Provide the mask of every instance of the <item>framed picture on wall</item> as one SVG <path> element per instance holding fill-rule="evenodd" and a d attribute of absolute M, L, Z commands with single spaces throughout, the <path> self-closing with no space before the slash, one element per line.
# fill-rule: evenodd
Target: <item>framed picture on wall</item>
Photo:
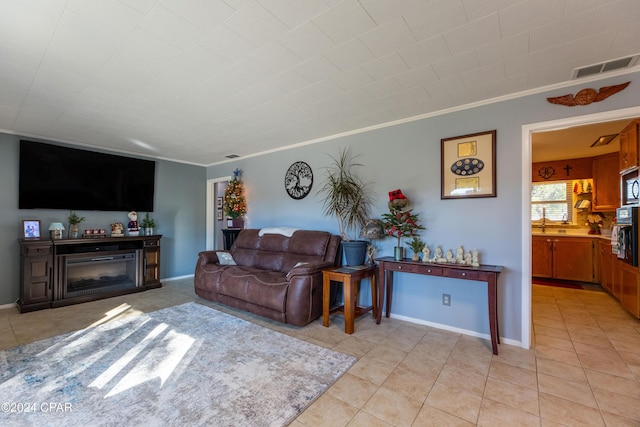
<path fill-rule="evenodd" d="M 40 220 L 23 220 L 22 222 L 23 234 L 24 239 L 37 239 L 41 237 L 40 232 Z"/>
<path fill-rule="evenodd" d="M 216 208 L 218 209 L 222 209 L 223 205 L 223 198 L 221 197 L 217 197 Z"/>
<path fill-rule="evenodd" d="M 217 209 L 217 220 L 222 220 L 223 218 L 223 211 L 221 209 Z"/>
<path fill-rule="evenodd" d="M 496 197 L 496 130 L 442 139 L 441 144 L 441 199 L 450 199 L 488 197 Z"/>

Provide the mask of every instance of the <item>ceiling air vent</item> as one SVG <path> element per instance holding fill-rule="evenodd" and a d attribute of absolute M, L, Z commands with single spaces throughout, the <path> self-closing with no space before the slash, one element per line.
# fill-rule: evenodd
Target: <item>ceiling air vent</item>
<path fill-rule="evenodd" d="M 224 156 L 229 159 L 232 159 L 240 157 L 239 155 L 235 154 L 231 154 Z"/>
<path fill-rule="evenodd" d="M 577 79 L 588 76 L 599 74 L 624 68 L 629 68 L 633 66 L 637 63 L 640 54 L 635 54 L 637 55 L 630 56 L 592 65 L 574 69 L 572 79 Z"/>

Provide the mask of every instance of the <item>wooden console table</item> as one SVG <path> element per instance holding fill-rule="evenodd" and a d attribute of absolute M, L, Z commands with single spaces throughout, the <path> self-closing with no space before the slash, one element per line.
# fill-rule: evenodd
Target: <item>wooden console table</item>
<path fill-rule="evenodd" d="M 430 276 L 438 276 L 458 279 L 487 282 L 489 322 L 493 354 L 498 355 L 499 336 L 497 304 L 497 277 L 504 267 L 495 265 L 482 265 L 475 267 L 451 264 L 427 263 L 406 259 L 398 262 L 392 257 L 384 257 L 376 259 L 379 264 L 380 292 L 378 292 L 378 309 L 376 322 L 380 324 L 385 292 L 387 297 L 386 315 L 387 319 L 390 314 L 394 272 L 412 273 Z"/>

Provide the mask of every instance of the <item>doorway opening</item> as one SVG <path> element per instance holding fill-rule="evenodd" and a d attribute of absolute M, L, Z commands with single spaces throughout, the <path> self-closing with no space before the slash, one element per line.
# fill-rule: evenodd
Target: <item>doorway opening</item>
<path fill-rule="evenodd" d="M 224 248 L 224 237 L 222 231 L 224 227 L 224 219 L 222 202 L 228 182 L 231 180 L 231 176 L 227 176 L 208 180 L 207 183 L 206 222 L 206 250 L 218 250 Z"/>
<path fill-rule="evenodd" d="M 595 124 L 635 118 L 640 116 L 640 107 L 629 108 L 567 118 L 552 121 L 523 125 L 522 130 L 523 151 L 522 158 L 522 202 L 521 206 L 522 212 L 521 232 L 522 250 L 522 281 L 521 285 L 522 289 L 522 310 L 521 329 L 522 345 L 527 348 L 531 347 L 533 326 L 532 321 L 532 244 L 531 221 L 530 215 L 531 211 L 531 185 L 533 154 L 533 144 L 534 136 L 539 133 L 575 128 Z"/>

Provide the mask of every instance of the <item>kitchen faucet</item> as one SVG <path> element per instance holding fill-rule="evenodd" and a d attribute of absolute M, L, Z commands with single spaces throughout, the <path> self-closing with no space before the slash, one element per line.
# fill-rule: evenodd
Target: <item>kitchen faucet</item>
<path fill-rule="evenodd" d="M 546 225 L 546 210 L 543 206 L 542 210 L 542 214 L 541 225 L 542 233 L 546 232 L 545 231 Z"/>

